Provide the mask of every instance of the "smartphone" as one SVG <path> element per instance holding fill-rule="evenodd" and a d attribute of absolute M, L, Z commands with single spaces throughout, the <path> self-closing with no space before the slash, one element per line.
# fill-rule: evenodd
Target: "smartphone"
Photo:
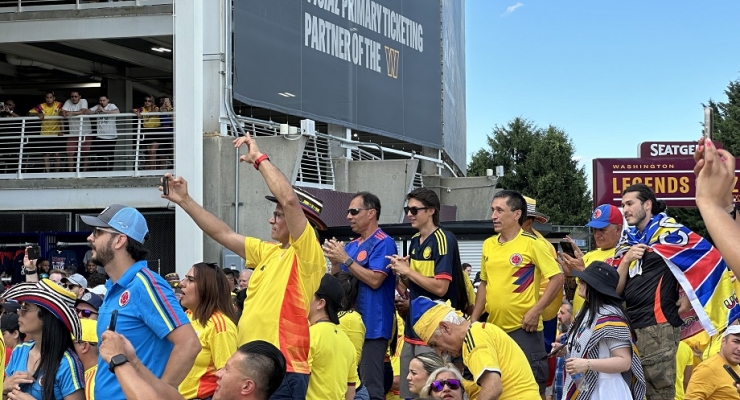
<path fill-rule="evenodd" d="M 40 257 L 40 246 L 36 245 L 32 246 L 27 249 L 28 255 L 28 259 L 31 260 L 39 259 Z"/>
<path fill-rule="evenodd" d="M 566 344 L 560 344 L 558 345 L 552 348 L 552 349 L 550 353 L 549 352 L 548 357 L 552 357 L 562 349 L 565 345 Z"/>
<path fill-rule="evenodd" d="M 575 250 L 571 242 L 567 241 L 560 241 L 559 243 L 563 253 L 567 254 L 571 257 L 576 258 L 575 254 Z"/>
<path fill-rule="evenodd" d="M 163 192 L 164 195 L 168 195 L 169 193 L 169 189 L 168 182 L 169 184 L 169 179 L 166 175 L 161 177 L 161 184 L 163 188 L 162 192 Z"/>
<path fill-rule="evenodd" d="M 111 317 L 109 325 L 108 330 L 113 331 L 115 332 L 118 314 L 118 310 L 114 310 L 111 315 Z"/>
<path fill-rule="evenodd" d="M 735 383 L 736 384 L 740 384 L 740 375 L 739 377 L 735 371 L 734 371 L 730 365 L 726 364 L 724 364 L 724 368 L 733 379 Z"/>
<path fill-rule="evenodd" d="M 713 113 L 711 107 L 704 107 L 704 137 L 712 141 L 713 127 L 714 129 L 713 122 Z"/>

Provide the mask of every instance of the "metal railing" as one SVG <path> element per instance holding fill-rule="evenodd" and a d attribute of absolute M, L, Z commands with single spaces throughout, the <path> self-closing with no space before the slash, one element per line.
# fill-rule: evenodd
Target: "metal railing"
<path fill-rule="evenodd" d="M 126 0 L 122 1 L 102 0 L 0 0 L 0 13 L 21 12 L 72 10 L 130 7 L 138 7 L 160 5 L 173 4 L 173 0 Z"/>
<path fill-rule="evenodd" d="M 146 113 L 140 118 L 135 114 L 97 114 L 69 117 L 49 116 L 42 119 L 36 116 L 13 118 L 0 118 L 0 179 L 112 177 L 131 177 L 159 175 L 174 168 L 174 113 Z"/>

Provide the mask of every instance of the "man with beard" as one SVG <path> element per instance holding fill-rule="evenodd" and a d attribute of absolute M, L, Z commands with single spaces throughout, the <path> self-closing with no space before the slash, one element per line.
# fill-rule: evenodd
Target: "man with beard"
<path fill-rule="evenodd" d="M 712 356 L 700 363 L 692 374 L 687 389 L 685 398 L 693 400 L 727 400 L 738 399 L 738 393 L 732 377 L 723 369 L 729 365 L 735 373 L 740 375 L 740 342 L 740 325 L 731 325 L 724 333 L 719 353 Z"/>
<path fill-rule="evenodd" d="M 378 197 L 368 192 L 360 192 L 351 200 L 347 212 L 347 217 L 351 228 L 359 237 L 345 245 L 333 239 L 325 241 L 323 248 L 325 254 L 332 264 L 332 275 L 340 271 L 349 272 L 359 280 L 356 307 L 361 316 L 366 329 L 365 338 L 359 363 L 360 373 L 371 400 L 381 400 L 385 398 L 384 383 L 384 360 L 388 343 L 391 338 L 395 320 L 394 300 L 395 296 L 395 277 L 387 267 L 389 262 L 386 257 L 395 255 L 398 251 L 394 240 L 378 227 L 381 205 Z"/>
<path fill-rule="evenodd" d="M 92 234 L 87 238 L 92 250 L 91 260 L 98 265 L 103 266 L 110 279 L 106 284 L 107 294 L 99 311 L 98 338 L 108 329 L 114 311 L 118 313 L 115 331 L 129 338 L 143 365 L 163 381 L 176 388 L 188 373 L 201 349 L 199 339 L 164 278 L 154 273 L 147 267 L 146 256 L 148 252 L 143 245 L 149 236 L 146 220 L 138 210 L 115 203 L 96 216 L 82 215 L 82 221 L 93 228 Z M 115 375 L 109 372 L 108 363 L 101 357 L 98 362 L 98 370 L 95 381 L 95 398 L 110 400 L 125 398 Z"/>

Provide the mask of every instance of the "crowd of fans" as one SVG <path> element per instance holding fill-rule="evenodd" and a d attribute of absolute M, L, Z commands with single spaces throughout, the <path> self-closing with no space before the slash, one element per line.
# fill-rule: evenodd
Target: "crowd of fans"
<path fill-rule="evenodd" d="M 53 91 L 46 91 L 44 101 L 28 111 L 27 115 L 36 116 L 41 120 L 39 126 L 30 125 L 25 134 L 31 137 L 28 146 L 25 151 L 33 162 L 38 162 L 44 172 L 71 172 L 76 170 L 78 155 L 80 160 L 80 170 L 84 172 L 92 170 L 108 171 L 113 169 L 116 146 L 119 136 L 119 132 L 115 115 L 122 111 L 110 101 L 108 95 L 102 94 L 96 99 L 97 103 L 92 106 L 83 98 L 78 90 L 72 90 L 64 103 L 60 102 Z M 157 161 L 163 150 L 171 148 L 173 137 L 173 120 L 170 114 L 150 114 L 162 112 L 167 113 L 175 111 L 170 97 L 161 97 L 157 99 L 147 94 L 143 99 L 143 105 L 128 111 L 135 114 L 141 122 L 141 144 L 144 157 L 143 166 L 152 169 L 163 168 L 166 164 Z M 4 139 L 0 145 L 0 159 L 3 169 L 17 166 L 17 159 L 20 147 L 20 140 Z M 14 100 L 10 99 L 0 103 L 0 117 L 21 117 Z M 0 121 L 0 131 L 4 135 L 20 136 L 20 124 Z M 100 115 L 95 118 L 79 118 L 85 115 Z"/>
<path fill-rule="evenodd" d="M 206 234 L 247 261 L 243 272 L 204 262 L 195 263 L 181 280 L 177 273 L 162 277 L 147 269 L 145 244 L 149 237 L 147 222 L 135 208 L 114 204 L 97 215 L 83 216 L 83 222 L 95 229 L 88 238 L 92 254 L 84 271 L 71 274 L 49 268 L 47 260 L 24 258 L 24 282 L 13 285 L 2 294 L 3 357 L 6 361 L 2 393 L 11 399 L 394 399 L 404 398 L 463 399 L 738 399 L 740 391 L 726 369 L 740 374 L 740 329 L 734 275 L 740 273 L 740 255 L 734 240 L 740 233 L 732 194 L 735 176 L 733 155 L 701 139 L 696 155 L 696 202 L 717 247 L 665 214 L 665 206 L 645 184 L 628 187 L 622 195 L 623 211 L 611 205 L 599 205 L 586 225 L 592 227 L 597 248 L 585 255 L 575 245 L 572 253 L 558 252 L 531 224 L 548 218 L 536 210 L 536 201 L 509 190 L 498 191 L 491 202 L 494 235 L 483 243 L 477 294 L 469 278 L 469 266 L 461 263 L 456 237 L 439 225 L 439 198 L 431 189 L 415 189 L 407 195 L 405 212 L 416 233 L 405 256 L 400 256 L 395 243 L 378 225 L 381 207 L 378 197 L 369 192 L 358 192 L 347 206 L 347 219 L 357 238 L 347 244 L 332 238 L 319 243 L 317 231 L 325 229 L 322 200 L 292 185 L 249 136 L 234 140 L 236 148 L 246 144 L 250 150 L 239 159 L 254 166 L 270 188 L 266 200 L 276 204 L 269 220 L 272 242 L 240 235 L 189 197 L 185 178 L 169 176 L 167 199 L 181 207 Z M 566 294 L 570 281 L 576 289 Z"/>

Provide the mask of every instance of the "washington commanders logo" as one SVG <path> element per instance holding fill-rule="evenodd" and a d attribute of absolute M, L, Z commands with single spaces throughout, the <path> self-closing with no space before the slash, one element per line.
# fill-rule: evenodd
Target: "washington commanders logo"
<path fill-rule="evenodd" d="M 426 247 L 423 251 L 423 258 L 425 259 L 429 259 L 431 256 L 431 249 L 430 247 Z"/>
<path fill-rule="evenodd" d="M 130 299 L 130 294 L 129 290 L 125 290 L 121 295 L 118 302 L 120 307 L 124 307 L 125 306 L 129 303 Z"/>
<path fill-rule="evenodd" d="M 523 259 L 521 255 L 517 253 L 516 253 L 512 255 L 511 254 L 510 261 L 509 259 L 511 265 L 514 266 L 520 266 L 523 261 Z"/>
<path fill-rule="evenodd" d="M 386 55 L 387 69 L 387 75 L 392 78 L 397 79 L 398 75 L 399 54 L 400 54 L 399 50 L 394 49 L 384 45 Z"/>
<path fill-rule="evenodd" d="M 362 251 L 358 253 L 357 258 L 358 261 L 360 262 L 364 261 L 367 257 L 367 252 L 364 250 L 362 250 Z"/>
<path fill-rule="evenodd" d="M 597 219 L 601 217 L 602 213 L 601 209 L 597 208 L 593 213 L 593 219 Z"/>

